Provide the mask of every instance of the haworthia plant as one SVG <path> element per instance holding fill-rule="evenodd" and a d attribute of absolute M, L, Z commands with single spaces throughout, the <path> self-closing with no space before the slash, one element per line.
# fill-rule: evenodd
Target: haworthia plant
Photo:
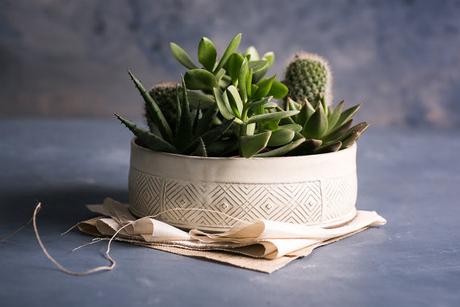
<path fill-rule="evenodd" d="M 116 116 L 137 138 L 137 140 L 141 145 L 156 151 L 193 155 L 207 156 L 208 151 L 207 147 L 211 145 L 216 146 L 221 140 L 226 132 L 232 124 L 232 120 L 225 120 L 220 125 L 214 126 L 212 120 L 218 110 L 209 107 L 205 112 L 199 107 L 193 111 L 191 110 L 187 91 L 184 80 L 180 86 L 176 88 L 176 119 L 175 126 L 171 127 L 167 121 L 161 109 L 156 102 L 145 90 L 141 82 L 131 73 L 130 75 L 136 87 L 144 99 L 147 111 L 149 130 L 145 130 L 139 127 L 130 121 L 117 114 Z"/>

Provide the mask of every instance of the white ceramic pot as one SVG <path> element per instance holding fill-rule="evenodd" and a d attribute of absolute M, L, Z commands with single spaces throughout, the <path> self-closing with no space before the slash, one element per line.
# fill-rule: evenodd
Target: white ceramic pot
<path fill-rule="evenodd" d="M 356 168 L 356 145 L 344 150 L 332 153 L 304 156 L 264 158 L 208 158 L 156 152 L 139 146 L 133 141 L 131 145 L 131 160 L 129 178 L 129 193 L 130 209 L 133 214 L 139 217 L 155 215 L 163 211 L 157 218 L 175 226 L 188 229 L 195 228 L 211 231 L 222 231 L 234 226 L 239 220 L 252 221 L 256 219 L 265 219 L 309 225 L 334 226 L 351 220 L 356 214 L 357 181 Z"/>

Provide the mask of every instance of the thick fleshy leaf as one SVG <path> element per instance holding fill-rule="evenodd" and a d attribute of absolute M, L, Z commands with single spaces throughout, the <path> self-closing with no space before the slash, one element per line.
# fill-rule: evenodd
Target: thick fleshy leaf
<path fill-rule="evenodd" d="M 191 108 L 196 108 L 199 106 L 204 109 L 206 109 L 215 106 L 215 100 L 213 95 L 203 94 L 202 92 L 189 90 L 188 89 L 187 93 L 189 100 L 189 101 Z"/>
<path fill-rule="evenodd" d="M 214 70 L 215 71 L 217 71 L 225 65 L 227 61 L 230 57 L 237 49 L 240 43 L 242 35 L 243 34 L 239 33 L 232 39 L 224 52 L 217 66 Z"/>
<path fill-rule="evenodd" d="M 152 116 L 152 120 L 158 128 L 161 133 L 161 136 L 167 141 L 172 141 L 173 137 L 172 131 L 166 119 L 161 110 L 157 104 L 146 90 L 140 81 L 128 70 L 130 77 L 144 100 L 146 109 L 148 113 Z"/>
<path fill-rule="evenodd" d="M 167 152 L 175 153 L 176 151 L 175 147 L 171 144 L 159 136 L 155 135 L 155 134 L 137 127 L 134 123 L 128 120 L 117 114 L 114 114 L 138 139 L 142 145 L 154 151 Z"/>
<path fill-rule="evenodd" d="M 273 65 L 273 64 L 275 60 L 275 56 L 274 52 L 270 52 L 272 51 L 265 53 L 262 58 L 263 59 L 267 61 L 270 65 L 270 66 Z"/>
<path fill-rule="evenodd" d="M 323 137 L 324 140 L 328 142 L 335 140 L 340 140 L 347 132 L 351 126 L 353 119 L 350 119 L 350 120 L 346 122 L 340 126 L 335 128 L 329 132 L 328 133 L 328 134 Z"/>
<path fill-rule="evenodd" d="M 299 147 L 299 146 L 305 142 L 305 138 L 300 138 L 290 143 L 275 149 L 260 153 L 255 155 L 255 157 L 274 157 L 283 156 Z"/>
<path fill-rule="evenodd" d="M 262 69 L 268 65 L 269 63 L 265 60 L 250 60 L 249 63 L 249 68 L 253 69 L 254 72 L 256 72 Z"/>
<path fill-rule="evenodd" d="M 228 74 L 231 78 L 233 84 L 234 83 L 235 84 L 238 79 L 241 67 L 242 64 L 244 59 L 241 55 L 237 53 L 233 53 L 228 60 L 225 66 L 226 70 Z"/>
<path fill-rule="evenodd" d="M 207 90 L 209 91 L 218 84 L 214 75 L 206 70 L 202 69 L 191 69 L 186 72 L 184 77 L 185 83 L 188 89 L 193 90 Z"/>
<path fill-rule="evenodd" d="M 275 79 L 272 84 L 271 88 L 268 94 L 270 96 L 272 96 L 277 99 L 281 99 L 285 97 L 288 93 L 288 89 L 286 85 L 279 81 Z"/>
<path fill-rule="evenodd" d="M 283 118 L 289 117 L 295 115 L 299 113 L 299 111 L 282 111 L 278 112 L 268 113 L 263 114 L 255 115 L 249 118 L 248 123 L 259 122 L 275 120 L 279 120 Z"/>
<path fill-rule="evenodd" d="M 260 80 L 257 84 L 258 88 L 256 92 L 254 94 L 253 92 L 252 98 L 255 99 L 261 98 L 267 96 L 270 91 L 274 80 L 275 80 L 275 76 L 272 76 L 272 77 Z"/>
<path fill-rule="evenodd" d="M 285 129 L 281 128 L 273 131 L 269 141 L 268 144 L 269 147 L 276 147 L 284 145 L 292 141 L 295 135 L 295 131 L 290 129 Z"/>
<path fill-rule="evenodd" d="M 330 129 L 333 127 L 335 127 L 339 119 L 343 109 L 344 101 L 342 100 L 335 108 L 331 108 L 331 109 L 328 116 L 329 128 Z"/>
<path fill-rule="evenodd" d="M 295 132 L 301 132 L 303 128 L 301 125 L 297 124 L 287 124 L 279 126 L 279 128 L 284 129 L 289 129 L 294 131 Z"/>
<path fill-rule="evenodd" d="M 316 149 L 315 152 L 318 153 L 322 153 L 335 152 L 341 149 L 342 145 L 342 142 L 340 141 L 334 141 L 336 142 L 328 143 L 324 144 Z"/>
<path fill-rule="evenodd" d="M 339 126 L 344 123 L 350 119 L 357 113 L 360 108 L 360 106 L 359 104 L 349 108 L 342 112 L 340 116 L 338 122 L 337 120 L 336 126 Z"/>
<path fill-rule="evenodd" d="M 201 64 L 209 71 L 213 71 L 216 61 L 217 52 L 214 44 L 209 38 L 205 37 L 204 37 L 200 40 L 198 48 L 198 59 Z"/>
<path fill-rule="evenodd" d="M 308 139 L 308 138 L 319 139 L 327 132 L 328 128 L 328 124 L 326 115 L 324 113 L 324 109 L 320 106 L 318 106 L 315 112 L 306 123 L 303 128 L 302 134 Z"/>
<path fill-rule="evenodd" d="M 184 66 L 189 69 L 193 69 L 198 68 L 193 62 L 191 58 L 188 54 L 183 48 L 176 44 L 172 42 L 170 44 L 170 48 L 175 58 Z"/>
<path fill-rule="evenodd" d="M 271 131 L 268 131 L 260 133 L 249 136 L 242 136 L 240 139 L 240 151 L 242 156 L 246 158 L 249 158 L 256 154 L 265 148 L 267 145 L 271 135 Z"/>
<path fill-rule="evenodd" d="M 368 124 L 366 122 L 362 122 L 358 124 L 349 129 L 348 131 L 342 139 L 342 148 L 347 148 L 351 146 L 367 129 L 368 128 Z"/>
<path fill-rule="evenodd" d="M 248 47 L 245 53 L 245 56 L 248 56 L 251 62 L 252 61 L 256 61 L 260 59 L 260 58 L 259 54 L 257 50 L 254 46 L 250 46 L 249 49 Z"/>
<path fill-rule="evenodd" d="M 206 146 L 202 138 L 199 138 L 197 146 L 194 151 L 191 152 L 191 155 L 194 156 L 200 156 L 207 157 L 207 151 Z"/>
<path fill-rule="evenodd" d="M 243 102 L 246 102 L 248 97 L 247 90 L 247 79 L 249 76 L 249 70 L 248 63 L 247 59 L 243 59 L 243 61 L 241 65 L 240 71 L 238 79 L 238 88 Z"/>
<path fill-rule="evenodd" d="M 219 111 L 224 118 L 228 120 L 230 120 L 234 118 L 235 116 L 232 111 L 231 108 L 229 108 L 224 100 L 223 94 L 219 88 L 216 87 L 212 90 L 214 91 L 214 95 Z"/>
<path fill-rule="evenodd" d="M 232 85 L 226 89 L 227 93 L 228 98 L 229 96 L 229 101 L 231 106 L 234 111 L 234 115 L 236 112 L 237 117 L 240 117 L 242 113 L 243 109 L 243 103 L 238 91 L 236 87 Z"/>

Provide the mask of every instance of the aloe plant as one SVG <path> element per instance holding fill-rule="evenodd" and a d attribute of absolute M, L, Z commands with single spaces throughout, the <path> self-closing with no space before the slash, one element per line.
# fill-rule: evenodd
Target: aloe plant
<path fill-rule="evenodd" d="M 315 107 L 306 99 L 300 103 L 296 102 L 289 98 L 286 105 L 286 110 L 299 110 L 298 114 L 288 119 L 287 123 L 294 123 L 302 126 L 300 133 L 306 140 L 302 145 L 297 148 L 295 154 L 307 154 L 333 152 L 349 147 L 367 130 L 368 125 L 365 121 L 352 126 L 353 118 L 360 108 L 359 104 L 351 107 L 344 110 L 344 101 L 342 101 L 335 106 L 328 106 L 323 96 L 316 99 L 320 103 Z"/>
<path fill-rule="evenodd" d="M 193 113 L 191 110 L 186 87 L 183 80 L 181 86 L 176 89 L 176 115 L 177 119 L 175 127 L 171 127 L 158 105 L 145 89 L 141 82 L 130 72 L 130 77 L 143 98 L 146 106 L 149 126 L 149 130 L 142 129 L 132 122 L 115 113 L 115 116 L 137 137 L 137 141 L 142 145 L 155 151 L 184 154 L 189 155 L 208 156 L 208 146 L 216 146 L 221 139 L 232 123 L 232 120 L 226 120 L 217 126 L 213 126 L 212 119 L 217 111 L 211 108 L 207 109 L 204 113 L 199 106 Z"/>

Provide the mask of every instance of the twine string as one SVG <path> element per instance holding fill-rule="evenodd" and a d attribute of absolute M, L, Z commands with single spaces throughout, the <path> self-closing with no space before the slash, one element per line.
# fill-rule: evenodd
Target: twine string
<path fill-rule="evenodd" d="M 127 227 L 133 224 L 136 220 L 131 221 L 122 226 L 109 238 L 95 238 L 90 242 L 77 247 L 71 251 L 75 251 L 81 248 L 106 240 L 108 240 L 107 248 L 103 255 L 111 263 L 108 265 L 95 267 L 81 272 L 70 270 L 60 263 L 53 257 L 50 254 L 46 248 L 40 237 L 37 225 L 37 216 L 42 207 L 41 202 L 39 202 L 36 207 L 31 218 L 33 225 L 35 236 L 42 251 L 47 258 L 49 260 L 62 272 L 74 276 L 85 276 L 103 271 L 110 271 L 114 269 L 116 265 L 116 261 L 110 255 L 111 245 L 121 231 Z M 237 218 L 225 213 L 216 210 L 199 208 L 182 208 L 176 207 L 174 208 L 168 209 L 147 217 L 153 219 L 165 213 L 177 211 L 197 211 L 214 213 L 222 215 L 244 224 L 249 224 L 249 222 Z M 60 235 L 65 235 L 77 227 L 79 223 L 78 222 Z"/>

